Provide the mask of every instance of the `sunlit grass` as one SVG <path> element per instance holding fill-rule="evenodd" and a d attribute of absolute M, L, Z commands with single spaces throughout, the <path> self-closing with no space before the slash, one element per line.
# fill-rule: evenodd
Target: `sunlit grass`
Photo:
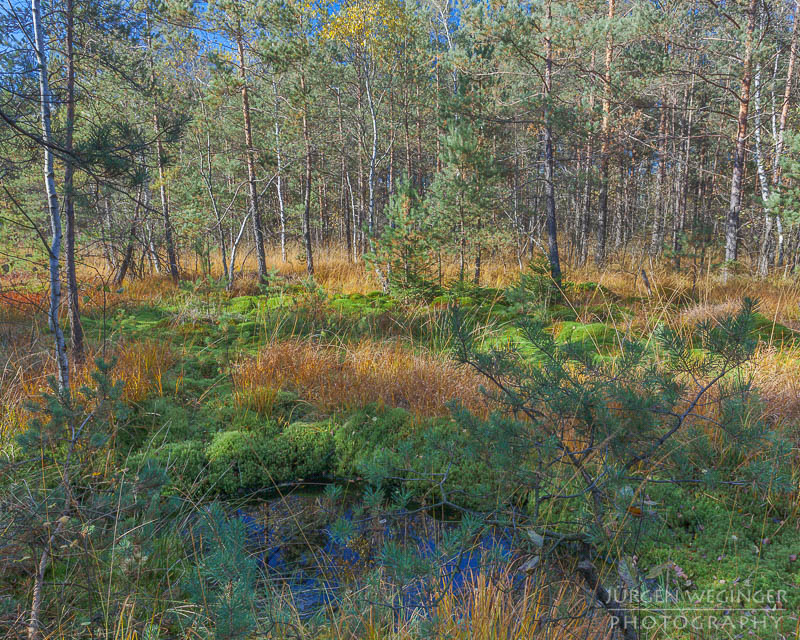
<path fill-rule="evenodd" d="M 416 352 L 400 343 L 365 341 L 353 346 L 337 346 L 306 340 L 292 339 L 268 344 L 254 357 L 241 359 L 233 368 L 234 389 L 239 402 L 255 403 L 254 408 L 263 408 L 268 405 L 275 391 L 282 389 L 294 391 L 324 411 L 358 408 L 372 403 L 405 408 L 419 416 L 448 415 L 448 401 L 457 400 L 478 414 L 486 414 L 486 400 L 480 389 L 480 380 L 475 373 L 443 357 L 422 351 Z"/>
<path fill-rule="evenodd" d="M 240 406 L 268 414 L 280 390 L 292 390 L 324 413 L 361 408 L 369 403 L 403 408 L 420 417 L 448 415 L 447 401 L 457 400 L 477 414 L 486 415 L 488 402 L 479 387 L 483 380 L 468 368 L 458 366 L 444 354 L 425 349 L 426 341 L 414 342 L 402 331 L 370 334 L 370 338 L 349 345 L 337 335 L 280 338 L 277 329 L 253 355 L 232 352 L 233 401 Z M 774 278 L 760 282 L 740 275 L 724 284 L 709 270 L 687 270 L 677 273 L 661 265 L 646 265 L 650 292 L 632 267 L 614 263 L 606 269 L 566 268 L 566 276 L 571 282 L 598 282 L 603 288 L 567 291 L 565 306 L 572 306 L 579 321 L 606 321 L 622 334 L 631 331 L 644 335 L 662 321 L 688 332 L 698 321 L 716 321 L 737 310 L 744 295 L 760 299 L 759 311 L 775 325 L 798 326 L 800 287 L 793 280 Z M 470 590 L 447 590 L 436 604 L 437 625 L 429 637 L 463 639 L 610 637 L 605 617 L 587 617 L 587 599 L 574 580 L 556 580 L 547 590 L 531 579 L 521 594 L 509 588 L 507 577 L 479 574 Z M 47 376 L 53 372 L 50 337 L 43 314 L 48 298 L 39 290 L 9 292 L 0 301 L 0 444 L 24 429 L 30 417 L 24 405 L 47 389 Z M 85 364 L 73 367 L 73 388 L 88 383 L 94 357 L 118 358 L 111 377 L 125 382 L 124 401 L 137 405 L 151 395 L 175 395 L 178 386 L 166 387 L 165 374 L 187 354 L 152 335 L 139 339 L 119 333 L 112 335 L 105 349 L 90 343 Z M 763 404 L 752 406 L 752 420 L 766 418 L 781 425 L 794 441 L 800 414 L 800 359 L 795 345 L 772 340 L 769 331 L 746 370 L 756 385 Z M 149 305 L 155 307 L 191 299 L 195 294 L 162 275 L 128 279 L 122 287 L 108 286 L 108 273 L 85 271 L 83 309 L 89 316 L 124 306 Z M 317 251 L 316 281 L 328 292 L 369 293 L 379 287 L 370 271 L 338 250 Z M 317 637 L 357 637 L 348 633 L 356 627 L 365 637 L 381 640 L 418 637 L 412 621 L 387 625 L 369 611 L 354 615 L 350 611 Z M 133 601 L 107 619 L 107 635 L 127 640 L 140 637 L 153 616 L 141 619 Z M 503 287 L 517 280 L 519 269 L 515 260 L 486 259 L 482 284 Z M 253 274 L 254 261 L 249 257 L 231 292 L 209 288 L 221 300 L 234 295 L 264 293 Z M 268 264 L 289 285 L 305 279 L 304 262 L 294 257 L 284 264 L 273 251 Z M 727 464 L 733 452 L 719 430 L 706 431 L 719 460 Z M 187 331 L 197 329 L 188 312 L 181 311 L 163 329 L 177 333 L 185 314 Z M 705 418 L 720 418 L 714 396 L 695 410 Z M 562 623 L 555 628 L 540 623 L 554 612 L 565 615 Z M 408 315 L 429 313 L 429 305 L 405 310 Z M 615 304 L 627 312 L 620 320 L 612 316 Z M 444 268 L 446 278 L 455 277 L 453 264 Z M 306 624 L 299 616 L 291 623 L 299 630 Z M 431 315 L 430 334 L 440 329 Z M 212 274 L 222 276 L 218 263 L 213 263 Z M 578 449 L 582 444 L 565 436 L 566 441 Z M 187 273 L 189 279 L 199 280 L 199 273 Z M 202 321 L 214 323 L 211 311 Z"/>

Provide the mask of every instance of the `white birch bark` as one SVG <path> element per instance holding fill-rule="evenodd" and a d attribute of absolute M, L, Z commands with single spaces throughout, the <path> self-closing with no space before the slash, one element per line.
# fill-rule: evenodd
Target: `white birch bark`
<path fill-rule="evenodd" d="M 54 175 L 54 160 L 51 124 L 51 99 L 48 76 L 46 46 L 44 40 L 41 16 L 41 0 L 32 0 L 31 8 L 34 34 L 35 55 L 38 69 L 41 111 L 43 148 L 44 152 L 44 179 L 49 211 L 51 231 L 51 244 L 49 251 L 50 304 L 48 320 L 55 339 L 55 351 L 58 369 L 58 386 L 61 393 L 69 395 L 69 366 L 63 332 L 59 324 L 59 313 L 62 295 L 61 291 L 60 260 L 62 237 L 62 222 Z"/>

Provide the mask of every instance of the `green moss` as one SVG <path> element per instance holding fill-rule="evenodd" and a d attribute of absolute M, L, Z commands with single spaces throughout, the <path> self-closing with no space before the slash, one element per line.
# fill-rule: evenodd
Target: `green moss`
<path fill-rule="evenodd" d="M 336 454 L 336 473 L 345 476 L 357 475 L 363 472 L 366 466 L 372 463 L 377 449 L 383 448 L 394 449 L 401 440 L 411 434 L 412 424 L 412 417 L 406 410 L 393 408 L 380 408 L 373 405 L 351 415 L 347 421 L 335 427 L 333 436 Z"/>
<path fill-rule="evenodd" d="M 598 347 L 614 347 L 618 345 L 619 338 L 617 329 L 610 325 L 599 322 L 587 324 L 568 321 L 560 323 L 556 331 L 556 340 L 561 343 L 579 342 L 581 343 L 590 342 Z"/>
<path fill-rule="evenodd" d="M 146 443 L 151 447 L 159 447 L 166 443 L 193 439 L 200 436 L 197 422 L 191 420 L 189 411 L 177 402 L 175 398 L 167 397 L 152 397 L 145 400 L 138 409 L 133 420 L 128 424 L 122 425 L 117 435 L 117 446 L 122 455 L 140 448 Z"/>
<path fill-rule="evenodd" d="M 360 294 L 338 295 L 332 297 L 330 301 L 331 308 L 341 312 L 349 314 L 364 313 L 377 313 L 393 309 L 396 305 L 396 301 L 390 296 L 379 291 L 375 291 L 365 295 Z"/>
<path fill-rule="evenodd" d="M 738 584 L 751 591 L 786 589 L 785 607 L 795 611 L 800 604 L 800 592 L 796 589 L 787 589 L 788 585 L 797 584 L 800 579 L 800 566 L 789 558 L 800 550 L 800 535 L 795 528 L 785 526 L 783 514 L 743 491 L 737 493 L 697 492 L 674 487 L 664 488 L 651 487 L 650 496 L 657 503 L 664 529 L 659 544 L 648 545 L 644 550 L 639 565 L 648 568 L 674 561 L 686 574 L 692 589 L 722 591 Z"/>
<path fill-rule="evenodd" d="M 410 476 L 419 480 L 412 481 L 410 486 L 418 497 L 424 497 L 429 501 L 437 501 L 445 498 L 454 503 L 470 508 L 491 508 L 497 496 L 497 476 L 489 464 L 484 460 L 477 441 L 467 436 L 455 421 L 447 419 L 430 420 L 425 427 L 412 437 L 405 448 L 410 455 L 407 464 L 411 471 Z"/>
<path fill-rule="evenodd" d="M 167 397 L 157 397 L 148 405 L 153 417 L 153 427 L 161 429 L 173 441 L 190 439 L 196 436 L 196 423 L 190 420 L 189 411 L 184 407 L 175 403 L 174 399 Z"/>
<path fill-rule="evenodd" d="M 243 490 L 269 489 L 280 483 L 301 480 L 321 475 L 329 471 L 334 450 L 330 424 L 326 423 L 293 423 L 283 431 L 268 429 L 261 431 L 245 431 L 239 430 L 218 432 L 205 450 L 209 465 L 209 476 L 213 487 L 223 494 L 234 494 Z"/>
<path fill-rule="evenodd" d="M 301 400 L 297 394 L 287 391 L 277 391 L 271 407 L 270 416 L 274 419 L 284 423 L 289 423 L 302 420 L 310 414 L 312 408 L 310 404 Z"/>
<path fill-rule="evenodd" d="M 407 477 L 406 487 L 419 499 L 438 501 L 443 497 L 442 490 L 448 499 L 460 505 L 471 507 L 485 507 L 495 499 L 497 479 L 479 452 L 477 443 L 463 432 L 453 420 L 438 418 L 416 423 L 407 411 L 400 409 L 383 409 L 374 406 L 352 414 L 345 423 L 336 427 L 334 433 L 336 459 L 335 470 L 339 476 L 362 476 L 372 483 L 393 484 L 397 478 Z"/>
<path fill-rule="evenodd" d="M 331 308 L 342 313 L 355 313 L 368 310 L 369 306 L 365 303 L 363 299 L 352 299 L 348 297 L 338 297 L 331 300 L 330 303 Z"/>
<path fill-rule="evenodd" d="M 247 315 L 256 310 L 258 306 L 259 296 L 240 296 L 231 299 L 227 302 L 226 307 L 229 312 L 243 315 Z"/>
<path fill-rule="evenodd" d="M 169 442 L 154 449 L 140 452 L 132 455 L 128 460 L 128 467 L 132 469 L 141 469 L 147 460 L 153 461 L 166 470 L 170 479 L 174 485 L 184 490 L 204 488 L 207 484 L 208 478 L 206 471 L 207 461 L 204 451 L 205 447 L 204 443 L 198 440 L 188 440 L 179 442 Z"/>
<path fill-rule="evenodd" d="M 590 281 L 586 282 L 578 283 L 571 283 L 569 288 L 573 291 L 578 292 L 593 292 L 601 288 L 601 284 Z"/>
<path fill-rule="evenodd" d="M 130 424 L 122 426 L 117 436 L 117 449 L 123 457 L 129 452 L 144 449 L 156 450 L 171 443 L 193 440 L 208 442 L 218 431 L 241 428 L 248 430 L 253 429 L 265 429 L 265 419 L 253 412 L 234 405 L 231 396 L 223 391 L 221 396 L 209 395 L 205 403 L 199 406 L 192 402 L 181 404 L 178 398 L 169 396 L 148 398 L 138 407 Z"/>
<path fill-rule="evenodd" d="M 144 305 L 129 309 L 119 309 L 113 317 L 112 321 L 116 326 L 116 328 L 124 332 L 135 334 L 139 334 L 163 327 L 170 318 L 169 312 L 165 309 L 149 305 Z"/>
<path fill-rule="evenodd" d="M 287 442 L 292 472 L 296 479 L 305 479 L 320 476 L 329 472 L 332 466 L 335 450 L 333 436 L 333 425 L 329 422 L 294 422 L 286 427 L 280 437 Z"/>
<path fill-rule="evenodd" d="M 552 305 L 547 312 L 550 318 L 554 321 L 576 321 L 576 313 L 571 307 L 564 305 Z"/>
<path fill-rule="evenodd" d="M 205 452 L 209 462 L 209 475 L 216 491 L 233 495 L 243 486 L 256 486 L 261 478 L 266 474 L 261 464 L 271 467 L 271 473 L 283 477 L 288 472 L 284 467 L 278 468 L 273 459 L 263 459 L 262 441 L 252 432 L 234 430 L 217 433 Z"/>
<path fill-rule="evenodd" d="M 264 299 L 262 309 L 267 311 L 287 308 L 293 304 L 293 300 L 290 296 L 282 294 L 270 296 L 269 298 Z"/>
<path fill-rule="evenodd" d="M 375 290 L 366 294 L 364 297 L 375 300 L 376 299 L 388 298 L 389 296 L 381 291 Z"/>
<path fill-rule="evenodd" d="M 594 305 L 588 308 L 587 312 L 590 317 L 595 318 L 604 323 L 610 323 L 616 321 L 624 321 L 634 314 L 631 310 L 619 304 L 614 303 L 610 304 L 604 304 Z"/>
<path fill-rule="evenodd" d="M 798 337 L 798 333 L 785 326 L 770 319 L 759 313 L 755 313 L 755 330 L 760 340 L 775 345 L 791 345 Z"/>

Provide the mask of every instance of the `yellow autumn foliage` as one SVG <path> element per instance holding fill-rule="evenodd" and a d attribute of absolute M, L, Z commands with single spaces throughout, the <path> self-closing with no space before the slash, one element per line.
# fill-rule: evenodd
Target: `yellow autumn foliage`
<path fill-rule="evenodd" d="M 343 8 L 327 22 L 321 33 L 323 39 L 342 43 L 348 47 L 364 49 L 372 53 L 382 44 L 386 43 L 402 33 L 406 27 L 406 20 L 401 1 L 395 0 L 356 0 Z"/>

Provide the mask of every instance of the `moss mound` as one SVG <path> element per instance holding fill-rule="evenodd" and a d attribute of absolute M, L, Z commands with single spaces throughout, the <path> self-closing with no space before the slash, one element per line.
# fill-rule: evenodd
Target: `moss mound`
<path fill-rule="evenodd" d="M 600 322 L 585 324 L 578 322 L 565 321 L 557 325 L 555 335 L 557 341 L 563 344 L 570 343 L 593 343 L 599 350 L 603 348 L 614 348 L 618 346 L 619 335 L 617 330 L 614 326 Z"/>
<path fill-rule="evenodd" d="M 790 345 L 794 343 L 800 334 L 782 324 L 776 322 L 759 313 L 755 313 L 755 330 L 760 340 L 767 343 L 779 346 L 782 345 Z"/>
<path fill-rule="evenodd" d="M 209 478 L 216 490 L 229 495 L 249 490 L 269 489 L 281 483 L 306 479 L 325 474 L 330 470 L 333 453 L 333 443 L 330 423 L 292 423 L 282 431 L 276 426 L 258 431 L 231 430 L 217 433 L 204 451 L 209 464 Z"/>

